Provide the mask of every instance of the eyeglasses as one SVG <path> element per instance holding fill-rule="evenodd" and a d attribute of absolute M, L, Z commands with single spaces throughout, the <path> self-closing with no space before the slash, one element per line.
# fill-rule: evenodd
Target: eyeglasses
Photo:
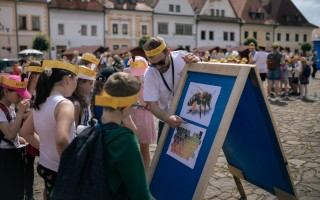
<path fill-rule="evenodd" d="M 149 62 L 149 66 L 152 67 L 161 66 L 165 65 L 166 61 L 167 54 L 166 53 L 164 59 L 161 60 L 157 63 L 153 63 Z"/>

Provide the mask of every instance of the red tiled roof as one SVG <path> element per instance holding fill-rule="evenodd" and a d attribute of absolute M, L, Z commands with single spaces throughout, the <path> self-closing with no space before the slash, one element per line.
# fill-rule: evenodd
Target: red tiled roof
<path fill-rule="evenodd" d="M 207 0 L 188 0 L 189 2 L 189 3 L 193 9 L 195 13 L 199 13 L 203 8 L 203 7 L 205 4 Z"/>
<path fill-rule="evenodd" d="M 238 18 L 241 18 L 244 23 L 255 24 L 275 24 L 275 23 L 258 0 L 230 0 L 230 2 Z M 254 18 L 250 17 L 250 12 L 255 13 L 260 13 L 264 15 L 264 19 Z"/>
<path fill-rule="evenodd" d="M 95 11 L 104 11 L 104 7 L 96 0 L 89 0 L 89 2 L 84 2 L 81 0 L 52 0 L 52 1 L 48 3 L 48 7 L 51 8 L 67 9 L 74 10 L 78 10 Z"/>
<path fill-rule="evenodd" d="M 152 8 L 156 5 L 158 0 L 137 0 L 135 4 L 130 3 L 130 1 L 126 1 L 123 3 L 119 3 L 118 0 L 106 0 L 104 3 L 104 7 L 111 9 L 131 10 L 146 11 L 152 11 Z M 100 1 L 102 0 L 98 0 Z"/>
<path fill-rule="evenodd" d="M 93 54 L 97 52 L 104 52 L 108 50 L 108 48 L 107 47 L 99 46 L 81 46 L 79 47 L 71 47 L 62 53 L 62 55 L 72 55 L 74 51 L 78 51 L 80 55 L 84 53 L 93 53 Z"/>

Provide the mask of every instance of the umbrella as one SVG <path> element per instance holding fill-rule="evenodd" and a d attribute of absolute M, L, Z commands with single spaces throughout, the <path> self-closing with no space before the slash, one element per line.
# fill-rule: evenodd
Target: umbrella
<path fill-rule="evenodd" d="M 26 49 L 22 51 L 17 54 L 21 56 L 36 55 L 43 55 L 43 53 L 42 52 L 35 49 Z"/>

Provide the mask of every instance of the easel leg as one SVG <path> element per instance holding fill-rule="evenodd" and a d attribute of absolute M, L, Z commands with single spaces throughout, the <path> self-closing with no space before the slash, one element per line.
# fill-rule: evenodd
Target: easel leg
<path fill-rule="evenodd" d="M 241 197 L 240 199 L 246 199 L 246 195 L 240 179 L 240 178 L 237 177 L 233 175 L 233 177 L 235 181 L 237 187 Z"/>

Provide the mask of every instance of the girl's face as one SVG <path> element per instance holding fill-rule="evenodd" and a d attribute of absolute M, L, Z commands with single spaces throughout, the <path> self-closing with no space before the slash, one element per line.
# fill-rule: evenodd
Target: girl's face
<path fill-rule="evenodd" d="M 22 100 L 23 98 L 16 92 L 18 91 L 14 91 L 6 89 L 5 94 L 5 95 L 7 99 L 10 104 L 19 104 Z"/>
<path fill-rule="evenodd" d="M 83 83 L 82 88 L 82 90 L 85 95 L 89 95 L 91 91 L 92 87 L 93 89 L 93 85 L 94 81 L 90 80 L 87 80 Z"/>

